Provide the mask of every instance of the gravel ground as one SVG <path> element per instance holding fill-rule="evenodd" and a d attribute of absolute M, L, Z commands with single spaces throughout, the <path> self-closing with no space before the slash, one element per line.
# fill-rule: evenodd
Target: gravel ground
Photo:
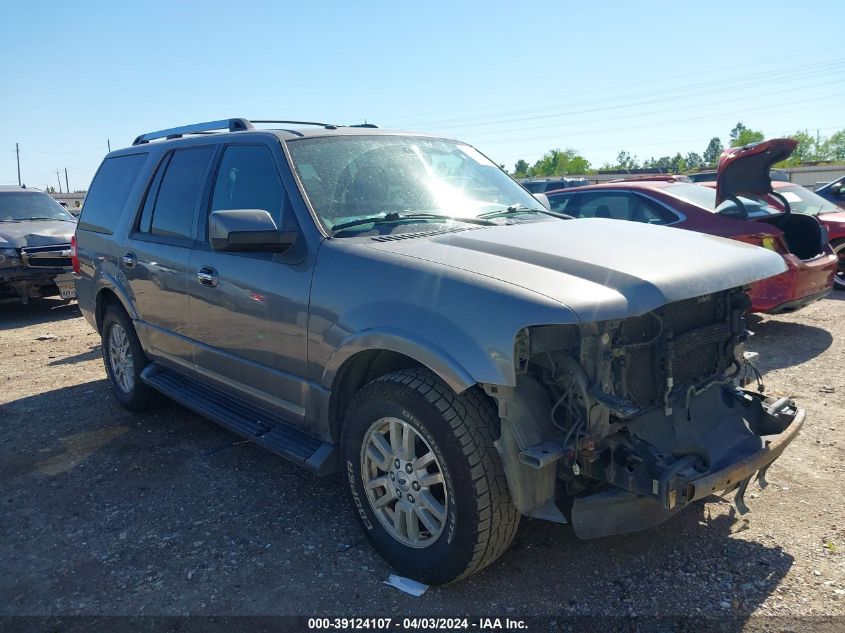
<path fill-rule="evenodd" d="M 743 623 L 751 615 L 845 615 L 845 296 L 839 294 L 791 315 L 754 320 L 750 348 L 759 351 L 768 391 L 793 397 L 809 411 L 804 431 L 769 471 L 769 488 L 749 487 L 747 516 L 735 516 L 729 502 L 713 496 L 649 532 L 590 541 L 578 541 L 569 526 L 524 519 L 510 552 L 484 572 L 456 585 L 430 589 L 418 599 L 383 585 L 391 570 L 363 539 L 347 506 L 340 478 L 319 479 L 169 402 L 142 416 L 127 413 L 110 397 L 100 356 L 99 339 L 72 305 L 46 299 L 27 306 L 0 306 L 0 571 L 0 615 L 280 614 L 387 615 L 425 614 L 534 615 L 734 615 Z"/>

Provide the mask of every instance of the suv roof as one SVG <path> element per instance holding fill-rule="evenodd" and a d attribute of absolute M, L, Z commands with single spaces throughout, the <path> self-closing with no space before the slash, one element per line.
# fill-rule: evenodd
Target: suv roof
<path fill-rule="evenodd" d="M 142 134 L 136 137 L 132 144 L 134 146 L 146 144 L 154 140 L 170 140 L 182 138 L 189 135 L 198 135 L 245 132 L 270 132 L 287 139 L 298 138 L 307 136 L 348 135 L 366 133 L 370 130 L 377 129 L 376 125 L 368 123 L 348 125 L 303 121 L 287 120 L 255 120 L 251 121 L 245 118 L 230 118 L 220 120 L 196 123 Z M 307 126 L 303 129 L 295 128 L 280 128 L 272 129 L 255 127 L 253 123 L 264 124 L 276 123 L 297 126 Z"/>

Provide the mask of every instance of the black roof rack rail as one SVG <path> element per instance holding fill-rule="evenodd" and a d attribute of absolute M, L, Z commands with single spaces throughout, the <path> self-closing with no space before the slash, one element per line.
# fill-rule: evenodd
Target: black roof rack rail
<path fill-rule="evenodd" d="M 244 118 L 232 118 L 221 120 L 197 123 L 148 133 L 140 135 L 133 141 L 133 145 L 143 144 L 155 139 L 165 138 L 168 139 L 179 138 L 186 134 L 200 134 L 218 130 L 227 129 L 231 132 L 237 131 L 250 130 L 255 128 L 250 121 Z"/>
<path fill-rule="evenodd" d="M 179 138 L 187 134 L 204 134 L 221 130 L 227 130 L 231 132 L 256 129 L 252 123 L 279 123 L 283 124 L 317 126 L 329 129 L 335 129 L 346 126 L 328 123 L 290 120 L 264 120 L 258 119 L 251 121 L 244 118 L 231 118 L 221 120 L 197 123 L 143 134 L 135 138 L 133 145 L 145 144 L 152 140 L 164 138 L 169 139 Z M 348 127 L 371 128 L 377 128 L 375 124 L 368 123 L 349 125 Z"/>
<path fill-rule="evenodd" d="M 262 120 L 256 119 L 251 122 L 260 124 L 267 123 L 280 123 L 298 125 L 303 125 L 323 127 L 330 129 L 335 129 L 342 126 L 337 124 L 318 122 L 305 121 L 287 120 Z"/>

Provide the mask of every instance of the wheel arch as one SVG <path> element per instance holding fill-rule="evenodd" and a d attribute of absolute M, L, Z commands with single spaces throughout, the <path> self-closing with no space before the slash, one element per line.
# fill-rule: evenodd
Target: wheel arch
<path fill-rule="evenodd" d="M 94 309 L 94 315 L 97 331 L 100 332 L 104 315 L 107 308 L 111 303 L 115 303 L 124 309 L 131 319 L 135 320 L 137 316 L 130 302 L 121 288 L 114 280 L 107 276 L 102 276 L 98 282 L 98 287 L 95 298 Z"/>
<path fill-rule="evenodd" d="M 427 345 L 385 332 L 370 332 L 347 341 L 337 349 L 327 364 L 323 376 L 323 384 L 330 392 L 328 412 L 330 433 L 335 442 L 340 436 L 340 432 L 346 409 L 354 394 L 366 384 L 384 375 L 400 370 L 418 367 L 427 369 L 444 381 L 457 395 L 474 386 L 478 383 L 461 364 L 447 353 L 432 345 Z"/>

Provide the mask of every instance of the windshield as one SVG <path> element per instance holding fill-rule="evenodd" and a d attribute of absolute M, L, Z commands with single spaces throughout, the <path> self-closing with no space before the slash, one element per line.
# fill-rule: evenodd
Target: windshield
<path fill-rule="evenodd" d="M 842 209 L 825 199 L 811 191 L 798 185 L 793 185 L 785 187 L 777 187 L 774 191 L 779 194 L 783 195 L 788 202 L 791 210 L 803 214 L 814 215 L 841 212 Z"/>
<path fill-rule="evenodd" d="M 539 202 L 487 158 L 470 146 L 449 140 L 404 136 L 367 136 L 308 137 L 287 142 L 295 167 L 312 207 L 327 230 L 331 231 L 333 226 L 346 225 L 358 219 L 391 214 L 432 214 L 454 218 L 475 218 L 482 214 L 503 210 L 513 205 L 531 208 L 542 208 Z"/>
<path fill-rule="evenodd" d="M 663 191 L 684 201 L 703 208 L 709 211 L 732 216 L 732 211 L 736 210 L 736 204 L 731 201 L 726 201 L 716 207 L 716 192 L 713 188 L 699 185 L 684 183 L 675 183 L 665 187 Z M 765 217 L 779 211 L 761 202 L 742 197 L 738 198 L 745 206 L 749 218 Z"/>
<path fill-rule="evenodd" d="M 41 192 L 32 192 L 16 191 L 12 192 L 0 192 L 0 222 L 9 222 L 33 220 L 56 220 L 75 221 L 74 217 L 64 209 L 50 196 Z"/>

